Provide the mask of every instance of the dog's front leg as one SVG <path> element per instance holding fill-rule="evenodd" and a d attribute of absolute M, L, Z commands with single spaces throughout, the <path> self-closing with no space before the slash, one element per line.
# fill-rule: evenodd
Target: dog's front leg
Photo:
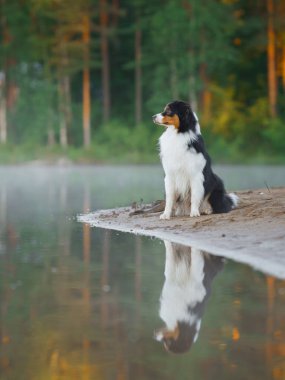
<path fill-rule="evenodd" d="M 165 184 L 166 202 L 165 209 L 163 213 L 163 214 L 160 215 L 160 219 L 170 219 L 174 203 L 175 193 L 175 191 L 174 178 L 170 178 L 167 174 L 165 177 Z"/>
<path fill-rule="evenodd" d="M 166 278 L 170 279 L 174 277 L 175 270 L 176 264 L 174 253 L 174 251 L 172 243 L 168 241 L 164 241 L 165 247 L 165 253 L 166 257 L 165 264 L 165 273 L 164 271 L 165 278 Z"/>
<path fill-rule="evenodd" d="M 203 178 L 199 176 L 196 176 L 191 182 L 191 206 L 190 217 L 193 217 L 200 216 L 200 212 L 199 209 L 204 197 L 204 193 Z"/>

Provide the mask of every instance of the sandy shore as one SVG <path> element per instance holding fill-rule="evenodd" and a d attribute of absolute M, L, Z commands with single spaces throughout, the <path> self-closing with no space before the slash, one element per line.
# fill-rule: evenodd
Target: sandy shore
<path fill-rule="evenodd" d="M 134 209 L 129 207 L 105 210 L 78 216 L 79 221 L 95 226 L 105 228 L 151 236 L 195 247 L 217 255 L 221 255 L 250 265 L 264 272 L 280 278 L 285 278 L 285 188 L 275 188 L 235 192 L 241 198 L 238 208 L 226 214 L 204 215 L 197 218 L 183 217 L 174 217 L 168 221 L 160 220 L 159 213 L 147 213 L 130 216 Z"/>

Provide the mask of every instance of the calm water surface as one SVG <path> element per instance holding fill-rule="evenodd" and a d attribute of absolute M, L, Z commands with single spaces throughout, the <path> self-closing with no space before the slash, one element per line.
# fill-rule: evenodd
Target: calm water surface
<path fill-rule="evenodd" d="M 95 209 L 125 205 L 138 200 L 150 201 L 163 198 L 163 177 L 160 167 L 90 167 L 44 168 L 23 166 L 0 168 L 0 380 L 50 380 L 177 379 L 285 379 L 285 281 L 257 272 L 247 266 L 214 257 L 207 253 L 153 239 L 93 228 L 76 222 L 76 214 Z M 285 167 L 217 167 L 217 172 L 222 175 L 229 189 L 255 188 L 285 185 Z M 189 316 L 189 321 L 174 332 L 170 327 L 176 325 L 183 312 Z"/>

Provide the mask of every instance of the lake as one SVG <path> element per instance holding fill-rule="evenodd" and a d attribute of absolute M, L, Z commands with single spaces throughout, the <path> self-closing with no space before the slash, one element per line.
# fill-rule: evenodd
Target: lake
<path fill-rule="evenodd" d="M 76 215 L 97 209 L 128 205 L 134 201 L 148 202 L 163 198 L 163 174 L 160 166 L 70 166 L 64 167 L 13 166 L 0 168 L 0 380 L 35 380 L 158 379 L 230 379 L 285 379 L 285 281 L 266 275 L 247 266 L 202 252 L 193 252 L 190 247 L 170 246 L 159 240 L 90 227 L 77 222 Z M 232 190 L 281 186 L 285 186 L 285 166 L 217 166 L 216 170 L 224 179 L 227 189 Z M 174 348 L 157 340 L 160 332 L 165 332 L 165 308 L 170 318 L 174 319 L 185 299 L 186 311 L 191 316 L 189 325 L 183 327 L 188 340 L 182 339 Z M 173 256 L 177 261 L 171 263 L 193 284 L 184 289 L 179 282 L 179 276 L 168 282 L 164 275 L 166 262 L 166 274 Z M 172 300 L 175 293 L 182 304 Z M 197 276 L 203 269 L 205 274 L 204 278 Z"/>

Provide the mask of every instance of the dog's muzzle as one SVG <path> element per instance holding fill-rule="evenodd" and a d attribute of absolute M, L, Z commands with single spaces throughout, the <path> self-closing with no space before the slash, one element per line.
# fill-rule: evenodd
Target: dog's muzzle
<path fill-rule="evenodd" d="M 162 118 L 161 114 L 155 114 L 157 115 L 153 115 L 152 118 L 153 122 L 156 124 L 162 124 Z"/>

